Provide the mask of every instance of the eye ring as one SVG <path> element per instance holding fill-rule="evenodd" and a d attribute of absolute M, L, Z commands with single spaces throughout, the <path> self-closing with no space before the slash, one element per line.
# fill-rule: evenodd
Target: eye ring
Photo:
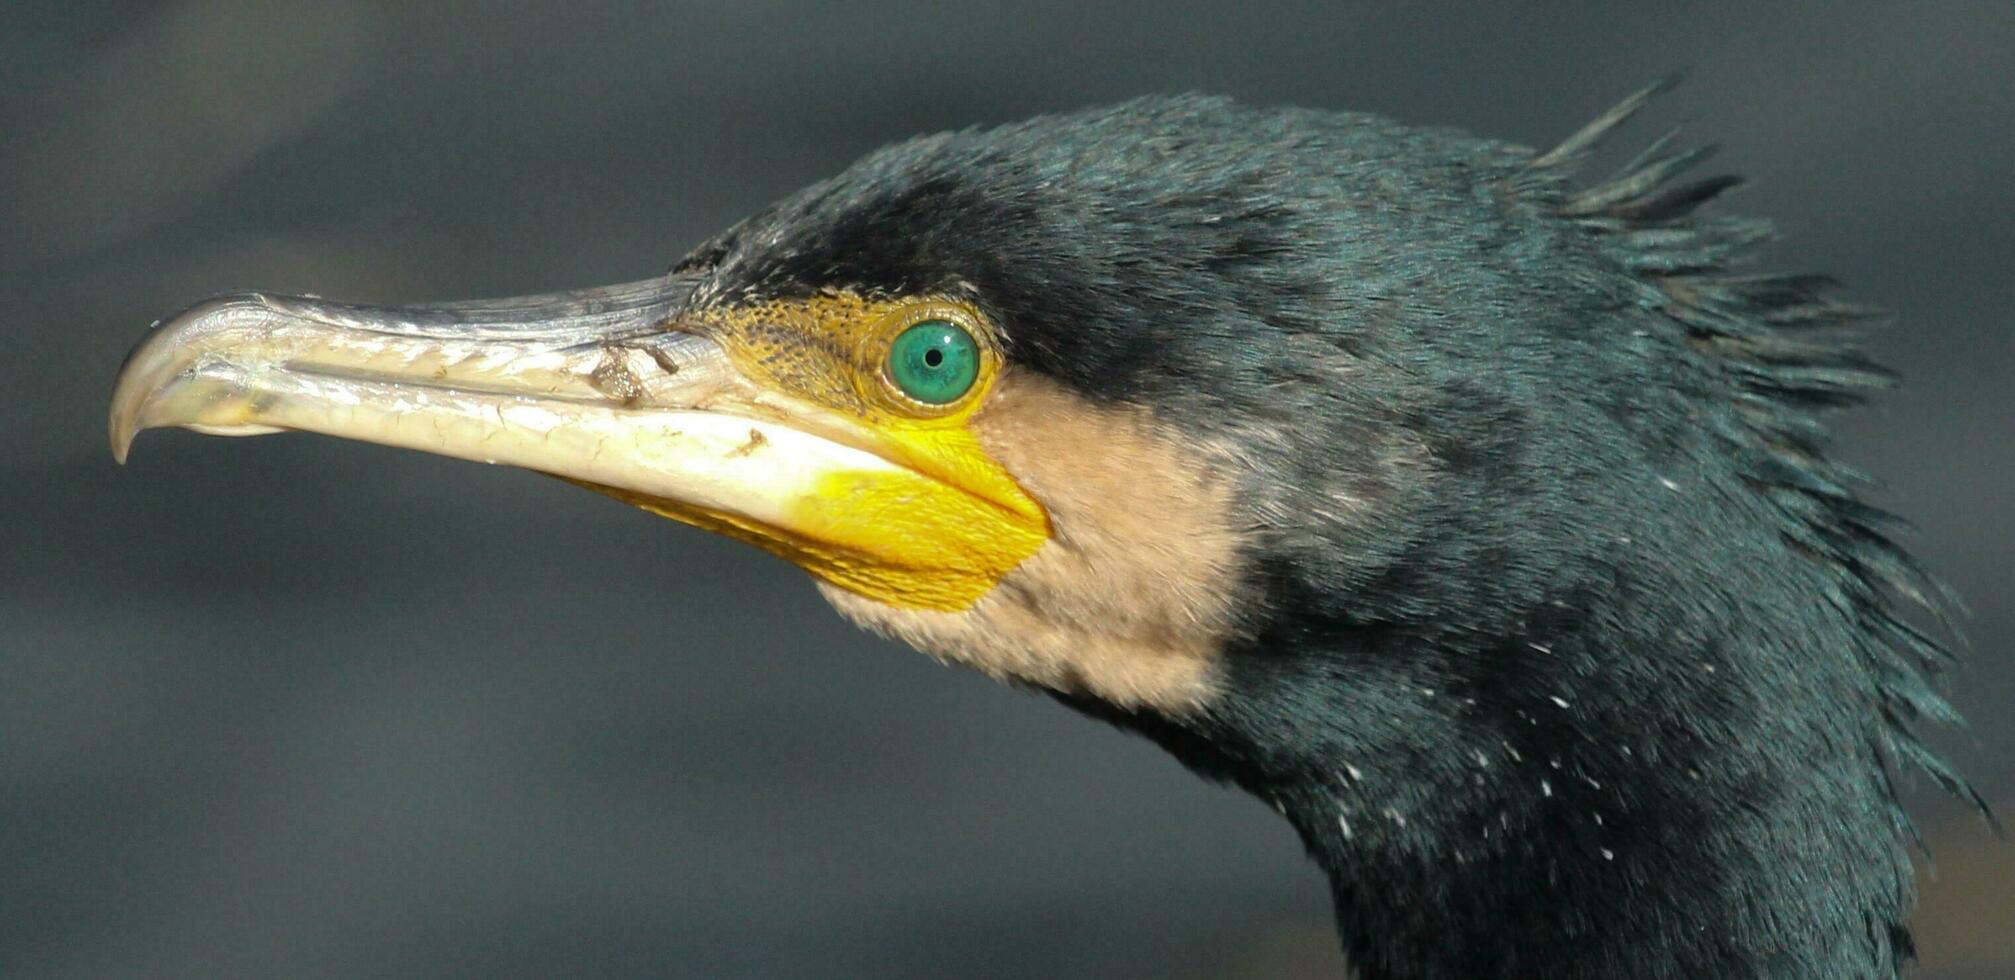
<path fill-rule="evenodd" d="M 971 400 L 975 393 L 983 389 L 995 357 L 986 334 L 974 325 L 975 317 L 964 309 L 945 303 L 924 303 L 905 309 L 889 319 L 876 334 L 880 339 L 863 352 L 870 358 L 869 366 L 887 399 L 910 414 L 929 416 L 948 414 Z"/>

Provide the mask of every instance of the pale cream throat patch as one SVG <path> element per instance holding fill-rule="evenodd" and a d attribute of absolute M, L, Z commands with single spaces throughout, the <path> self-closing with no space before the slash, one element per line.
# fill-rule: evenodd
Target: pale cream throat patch
<path fill-rule="evenodd" d="M 1050 513 L 1052 538 L 968 608 L 951 612 L 895 608 L 823 583 L 820 588 L 842 613 L 866 628 L 900 639 L 942 660 L 969 665 L 992 676 L 1180 717 L 1207 706 L 1219 686 L 1219 654 L 1230 635 L 1243 539 L 1233 520 L 1233 489 L 1226 460 L 1154 420 L 1144 409 L 1093 404 L 1038 376 L 1010 369 L 969 424 L 980 444 Z"/>

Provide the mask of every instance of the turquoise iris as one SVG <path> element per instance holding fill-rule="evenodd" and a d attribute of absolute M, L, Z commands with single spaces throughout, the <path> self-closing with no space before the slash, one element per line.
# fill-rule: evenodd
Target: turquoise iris
<path fill-rule="evenodd" d="M 980 364 L 978 345 L 969 332 L 948 320 L 932 319 L 916 323 L 899 334 L 890 346 L 887 364 L 887 376 L 905 395 L 923 404 L 942 405 L 954 402 L 968 392 L 977 380 Z"/>

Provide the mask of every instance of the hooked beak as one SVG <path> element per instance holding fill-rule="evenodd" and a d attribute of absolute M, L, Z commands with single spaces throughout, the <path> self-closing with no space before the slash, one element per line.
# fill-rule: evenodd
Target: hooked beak
<path fill-rule="evenodd" d="M 156 325 L 130 354 L 115 385 L 110 412 L 111 449 L 122 463 L 138 431 L 171 425 L 224 436 L 306 431 L 549 473 L 674 519 L 727 534 L 787 557 L 827 582 L 899 605 L 953 610 L 971 603 L 1041 540 L 1041 515 L 891 460 L 903 458 L 887 434 L 750 381 L 721 345 L 682 321 L 694 283 L 673 276 L 610 287 L 512 299 L 393 308 L 346 305 L 310 298 L 251 293 L 209 300 Z"/>
<path fill-rule="evenodd" d="M 540 296 L 399 308 L 344 305 L 306 297 L 247 293 L 208 299 L 156 324 L 128 355 L 115 385 L 110 414 L 111 451 L 122 464 L 138 431 L 172 425 L 216 435 L 256 435 L 296 428 L 491 461 L 497 457 L 472 451 L 458 435 L 477 416 L 499 420 L 505 408 L 611 400 L 602 379 L 629 368 L 637 355 L 660 363 L 645 378 L 655 381 L 707 362 L 705 346 L 662 330 L 679 299 L 672 279 Z"/>

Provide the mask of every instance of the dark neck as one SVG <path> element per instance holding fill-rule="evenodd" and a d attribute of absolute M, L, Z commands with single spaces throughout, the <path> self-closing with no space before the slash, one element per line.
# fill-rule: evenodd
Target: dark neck
<path fill-rule="evenodd" d="M 1891 830 L 1882 819 L 1837 823 L 1789 805 L 1748 812 L 1738 807 L 1679 807 L 1664 813 L 1626 816 L 1613 809 L 1599 826 L 1591 818 L 1614 804 L 1585 785 L 1577 790 L 1556 780 L 1550 804 L 1504 809 L 1501 824 L 1473 810 L 1457 830 L 1445 823 L 1417 833 L 1399 823 L 1404 813 L 1358 812 L 1347 834 L 1333 788 L 1303 785 L 1282 790 L 1283 806 L 1332 884 L 1340 933 L 1350 962 L 1364 980 L 1483 980 L 1487 978 L 1857 978 L 1897 978 L 1910 949 L 1893 855 L 1855 853 L 1832 836 L 1844 833 L 1885 846 Z"/>
<path fill-rule="evenodd" d="M 1896 842 L 1895 810 L 1872 747 L 1857 737 L 1849 701 L 1825 668 L 1756 634 L 1657 646 L 1658 664 L 1634 664 L 1571 624 L 1556 623 L 1529 638 L 1478 649 L 1448 650 L 1415 636 L 1359 631 L 1257 646 L 1229 657 L 1231 696 L 1206 720 L 1175 724 L 1079 705 L 1153 737 L 1206 776 L 1234 782 L 1282 809 L 1331 880 L 1348 960 L 1365 980 L 1488 980 L 1492 978 L 1893 978 L 1909 955 L 1910 869 Z M 1754 657 L 1783 657 L 1790 670 L 1760 677 L 1748 664 Z M 1315 654 L 1310 645 L 1349 646 Z"/>

